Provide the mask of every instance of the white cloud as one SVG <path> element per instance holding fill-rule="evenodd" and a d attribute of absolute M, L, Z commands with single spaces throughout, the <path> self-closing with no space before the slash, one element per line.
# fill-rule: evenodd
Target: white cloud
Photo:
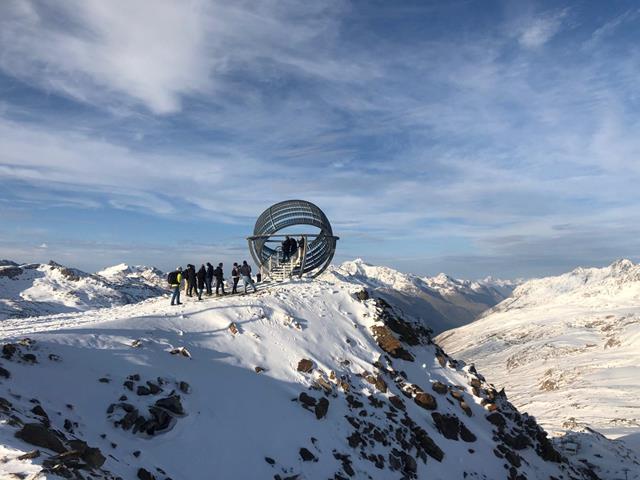
<path fill-rule="evenodd" d="M 563 21 L 569 11 L 565 9 L 558 12 L 551 13 L 535 16 L 525 21 L 521 28 L 518 39 L 521 45 L 527 48 L 538 48 L 542 46 L 552 39 L 561 29 Z"/>
<path fill-rule="evenodd" d="M 99 0 L 62 0 L 45 5 L 31 0 L 8 0 L 0 5 L 0 68 L 8 73 L 40 87 L 70 96 L 78 100 L 116 108 L 139 102 L 158 115 L 179 111 L 184 97 L 219 93 L 220 81 L 233 65 L 252 65 L 277 54 L 279 62 L 314 75 L 336 76 L 346 74 L 341 65 L 328 60 L 323 64 L 321 51 L 315 51 L 315 60 L 309 60 L 308 44 L 331 28 L 331 18 L 323 13 L 338 4 L 331 2 L 305 5 L 285 0 L 272 0 L 256 3 L 197 0 L 180 1 L 166 0 L 115 0 L 107 2 Z"/>

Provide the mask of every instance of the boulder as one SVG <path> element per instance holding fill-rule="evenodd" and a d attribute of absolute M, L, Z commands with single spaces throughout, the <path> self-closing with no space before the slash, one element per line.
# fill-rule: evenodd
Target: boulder
<path fill-rule="evenodd" d="M 3 358 L 7 359 L 11 359 L 16 352 L 17 352 L 18 348 L 15 344 L 9 344 L 4 344 L 2 348 L 2 354 Z"/>
<path fill-rule="evenodd" d="M 448 391 L 448 387 L 444 384 L 442 382 L 436 381 L 432 383 L 432 390 L 437 393 L 442 395 L 447 393 Z"/>
<path fill-rule="evenodd" d="M 366 289 L 363 289 L 363 290 L 356 292 L 355 296 L 359 301 L 363 302 L 369 299 L 371 297 Z"/>
<path fill-rule="evenodd" d="M 491 423 L 496 426 L 500 429 L 504 428 L 506 424 L 506 421 L 502 414 L 496 411 L 486 416 L 486 419 Z"/>
<path fill-rule="evenodd" d="M 317 403 L 317 400 L 313 397 L 309 395 L 305 392 L 301 392 L 298 398 L 298 399 L 304 406 L 311 407 L 315 407 Z"/>
<path fill-rule="evenodd" d="M 297 371 L 305 373 L 310 373 L 313 369 L 313 363 L 311 360 L 307 359 L 303 359 L 298 362 L 297 369 Z"/>
<path fill-rule="evenodd" d="M 266 370 L 264 368 L 260 366 L 256 366 L 255 368 L 254 366 L 254 369 L 256 373 L 260 373 Z"/>
<path fill-rule="evenodd" d="M 137 472 L 137 478 L 140 480 L 156 480 L 156 477 L 145 469 L 144 468 L 140 468 Z"/>
<path fill-rule="evenodd" d="M 151 391 L 148 387 L 140 385 L 137 388 L 136 393 L 137 395 L 142 396 L 150 395 L 151 393 Z"/>
<path fill-rule="evenodd" d="M 386 326 L 375 325 L 371 328 L 374 337 L 379 346 L 393 358 L 399 358 L 408 361 L 413 361 L 414 357 L 406 350 L 403 347 L 401 343 L 393 334 L 390 328 Z"/>
<path fill-rule="evenodd" d="M 404 411 L 406 408 L 404 403 L 400 397 L 393 395 L 389 397 L 389 401 L 394 407 Z"/>
<path fill-rule="evenodd" d="M 461 421 L 459 426 L 460 428 L 460 437 L 463 441 L 468 442 L 475 442 L 478 438 L 467 428 L 465 424 Z"/>
<path fill-rule="evenodd" d="M 40 455 L 40 451 L 36 449 L 36 450 L 31 451 L 17 457 L 17 459 L 22 461 L 25 460 L 31 460 L 39 457 Z"/>
<path fill-rule="evenodd" d="M 190 393 L 191 389 L 190 385 L 186 382 L 184 381 L 180 381 L 179 384 L 179 390 L 186 394 Z"/>
<path fill-rule="evenodd" d="M 444 415 L 434 411 L 431 415 L 439 432 L 446 438 L 452 440 L 458 440 L 458 436 L 460 429 L 460 422 L 458 418 L 454 415 Z"/>
<path fill-rule="evenodd" d="M 415 403 L 421 407 L 428 410 L 437 410 L 437 403 L 435 398 L 431 395 L 425 392 L 420 392 L 416 394 L 414 399 Z"/>
<path fill-rule="evenodd" d="M 84 462 L 91 468 L 100 468 L 104 464 L 106 460 L 105 456 L 101 453 L 100 449 L 96 448 L 89 447 L 82 453 L 81 457 Z"/>
<path fill-rule="evenodd" d="M 324 397 L 320 398 L 320 399 L 315 407 L 315 414 L 317 419 L 321 419 L 325 417 L 328 411 L 329 405 L 329 400 Z"/>
<path fill-rule="evenodd" d="M 157 400 L 154 404 L 158 407 L 163 408 L 176 415 L 183 415 L 186 413 L 181 403 L 180 396 L 176 395 L 172 395 L 162 399 Z"/>
<path fill-rule="evenodd" d="M 151 394 L 155 395 L 163 391 L 162 390 L 157 384 L 156 384 L 152 382 L 148 381 L 146 383 Z"/>
<path fill-rule="evenodd" d="M 302 447 L 299 451 L 299 454 L 303 461 L 312 461 L 317 462 L 318 460 L 316 456 L 306 448 Z"/>
<path fill-rule="evenodd" d="M 2 367 L 0 367 L 0 377 L 7 379 L 11 378 L 9 377 L 11 376 L 9 371 Z"/>
<path fill-rule="evenodd" d="M 32 445 L 48 449 L 58 453 L 62 453 L 66 450 L 64 444 L 54 431 L 39 423 L 28 423 L 23 426 L 22 429 L 15 433 L 16 437 Z"/>

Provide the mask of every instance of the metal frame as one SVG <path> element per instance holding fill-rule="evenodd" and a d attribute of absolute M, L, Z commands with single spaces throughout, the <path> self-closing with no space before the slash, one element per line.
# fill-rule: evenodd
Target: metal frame
<path fill-rule="evenodd" d="M 300 262 L 292 271 L 292 275 L 300 277 L 304 275 L 315 277 L 321 274 L 329 265 L 335 253 L 338 237 L 334 236 L 329 220 L 319 207 L 307 201 L 301 200 L 288 200 L 273 205 L 265 210 L 258 218 L 255 225 L 253 235 L 247 238 L 251 255 L 258 266 L 268 275 L 271 257 L 278 255 L 278 248 L 271 248 L 268 243 L 279 242 L 276 239 L 288 236 L 297 238 L 302 237 L 306 240 Z M 295 225 L 312 225 L 320 230 L 318 234 L 293 233 L 285 235 L 277 232 Z"/>

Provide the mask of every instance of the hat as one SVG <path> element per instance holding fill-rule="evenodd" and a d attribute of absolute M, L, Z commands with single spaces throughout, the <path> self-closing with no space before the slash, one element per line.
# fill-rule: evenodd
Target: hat
<path fill-rule="evenodd" d="M 178 271 L 182 271 L 182 267 L 180 266 L 179 266 L 175 269 Z"/>

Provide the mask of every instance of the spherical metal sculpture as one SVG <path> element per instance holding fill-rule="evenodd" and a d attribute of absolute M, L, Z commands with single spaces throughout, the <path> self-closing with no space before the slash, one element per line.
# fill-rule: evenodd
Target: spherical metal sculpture
<path fill-rule="evenodd" d="M 338 237 L 333 235 L 332 228 L 328 219 L 322 210 L 310 202 L 301 200 L 288 200 L 276 204 L 265 210 L 257 219 L 252 236 L 247 238 L 251 255 L 263 274 L 271 279 L 278 280 L 293 276 L 306 276 L 315 277 L 322 273 L 329 265 L 334 255 Z M 287 237 L 302 239 L 301 246 L 294 253 L 290 255 L 282 249 L 283 240 Z M 317 227 L 319 233 L 282 233 L 283 229 L 297 225 Z"/>

